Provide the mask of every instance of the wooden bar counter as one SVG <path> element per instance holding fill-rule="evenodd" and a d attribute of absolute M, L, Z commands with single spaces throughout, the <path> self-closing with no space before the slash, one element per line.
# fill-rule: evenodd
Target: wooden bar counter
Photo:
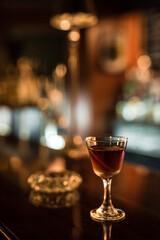
<path fill-rule="evenodd" d="M 117 240 L 156 240 L 160 239 L 160 172 L 152 170 L 146 167 L 129 163 L 126 155 L 121 173 L 112 180 L 112 200 L 115 207 L 123 209 L 126 214 L 125 220 L 109 225 L 93 221 L 90 217 L 89 211 L 102 203 L 103 193 L 102 180 L 93 173 L 90 161 L 87 155 L 76 159 L 71 159 L 63 152 L 50 150 L 38 145 L 14 140 L 4 139 L 0 139 L 0 219 L 1 223 L 0 228 L 0 239 L 41 240 L 104 240 L 108 239 Z M 56 157 L 63 158 L 67 169 L 73 170 L 81 175 L 84 180 L 76 192 L 77 196 L 76 200 L 72 206 L 63 207 L 46 206 L 32 202 L 32 192 L 27 181 L 28 177 L 33 173 L 40 170 L 45 169 L 55 161 Z M 68 201 L 74 200 L 72 194 L 68 196 Z"/>

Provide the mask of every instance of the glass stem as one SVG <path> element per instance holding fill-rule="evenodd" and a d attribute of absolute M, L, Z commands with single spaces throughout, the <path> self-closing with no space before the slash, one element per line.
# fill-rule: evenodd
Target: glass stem
<path fill-rule="evenodd" d="M 109 210 L 113 211 L 114 208 L 112 204 L 111 195 L 111 185 L 112 179 L 109 179 L 105 180 L 107 179 L 102 179 L 104 188 L 104 196 L 102 205 L 103 209 L 108 211 Z"/>

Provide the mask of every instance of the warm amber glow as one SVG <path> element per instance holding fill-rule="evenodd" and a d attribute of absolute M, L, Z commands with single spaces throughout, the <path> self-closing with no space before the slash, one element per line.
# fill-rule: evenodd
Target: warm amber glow
<path fill-rule="evenodd" d="M 61 78 L 65 76 L 67 72 L 67 68 L 66 65 L 62 64 L 58 64 L 56 67 L 55 72 L 57 76 Z"/>
<path fill-rule="evenodd" d="M 137 64 L 140 69 L 147 70 L 151 65 L 151 60 L 149 56 L 147 55 L 142 55 L 138 58 L 137 63 Z"/>
<path fill-rule="evenodd" d="M 70 22 L 67 20 L 62 20 L 60 23 L 60 28 L 63 30 L 69 30 L 70 28 Z"/>
<path fill-rule="evenodd" d="M 21 159 L 18 157 L 14 156 L 10 158 L 10 164 L 13 170 L 17 171 L 19 168 L 20 170 L 20 168 L 22 164 L 22 163 Z"/>
<path fill-rule="evenodd" d="M 68 39 L 71 41 L 76 42 L 80 40 L 80 33 L 77 31 L 75 30 L 71 30 L 73 31 L 70 31 L 68 35 Z"/>
<path fill-rule="evenodd" d="M 17 89 L 17 93 L 18 99 L 21 104 L 26 104 L 29 102 L 36 104 L 39 97 L 39 93 L 37 84 L 37 80 L 33 70 L 33 64 L 31 60 L 25 57 L 23 58 L 19 58 L 17 61 L 17 67 L 19 71 L 19 76 Z"/>
<path fill-rule="evenodd" d="M 69 125 L 69 121 L 65 116 L 61 116 L 58 120 L 58 125 L 63 128 L 67 128 Z"/>
<path fill-rule="evenodd" d="M 17 61 L 17 67 L 22 75 L 25 77 L 29 75 L 30 75 L 31 71 L 32 73 L 32 68 L 31 64 L 32 65 L 30 60 L 26 58 L 19 58 Z"/>
<path fill-rule="evenodd" d="M 47 172 L 61 172 L 65 170 L 66 168 L 66 162 L 64 158 L 62 157 L 58 157 L 55 159 L 54 160 L 49 166 L 47 170 Z"/>
<path fill-rule="evenodd" d="M 151 78 L 151 73 L 150 69 L 151 65 L 151 58 L 147 55 L 142 55 L 137 59 L 137 63 L 138 69 L 137 67 L 136 73 L 138 80 L 143 83 L 147 83 Z"/>
<path fill-rule="evenodd" d="M 52 103 L 52 104 L 57 105 L 61 103 L 63 99 L 63 95 L 60 91 L 55 88 L 55 89 L 50 90 L 48 93 L 49 98 Z"/>
<path fill-rule="evenodd" d="M 73 141 L 75 145 L 81 145 L 82 143 L 82 137 L 77 135 L 78 136 L 74 136 Z"/>
<path fill-rule="evenodd" d="M 149 81 L 151 78 L 151 74 L 150 70 L 146 69 L 137 69 L 136 73 L 137 75 L 138 80 L 143 83 L 145 83 L 149 82 Z"/>
<path fill-rule="evenodd" d="M 88 27 L 93 26 L 98 22 L 98 18 L 94 15 L 89 13 L 85 13 L 79 12 L 78 13 L 72 14 L 66 13 L 62 14 L 58 14 L 54 16 L 50 19 L 50 24 L 51 26 L 60 30 L 64 30 L 64 31 L 72 29 L 74 27 L 80 28 L 84 28 Z"/>

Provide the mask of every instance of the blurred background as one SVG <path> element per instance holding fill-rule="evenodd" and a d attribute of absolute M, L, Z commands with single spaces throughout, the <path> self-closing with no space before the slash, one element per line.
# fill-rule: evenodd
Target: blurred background
<path fill-rule="evenodd" d="M 160 149 L 159 145 L 160 139 L 160 10 L 158 1 L 140 1 L 136 0 L 132 2 L 121 0 L 76 1 L 48 0 L 1 0 L 0 6 L 0 138 L 14 138 L 32 142 L 39 142 L 43 145 L 55 150 L 67 148 L 71 141 L 76 146 L 80 146 L 87 135 L 101 134 L 108 133 L 118 135 L 123 135 L 129 138 L 128 151 L 131 161 L 160 169 Z"/>

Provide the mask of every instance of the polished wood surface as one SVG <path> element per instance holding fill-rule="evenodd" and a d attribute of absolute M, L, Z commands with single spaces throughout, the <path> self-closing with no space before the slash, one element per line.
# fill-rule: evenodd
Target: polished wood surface
<path fill-rule="evenodd" d="M 94 239 L 99 240 L 109 238 L 109 233 L 113 240 L 143 240 L 154 240 L 159 239 L 160 215 L 160 193 L 159 189 L 160 179 L 160 172 L 156 171 L 152 171 L 148 168 L 128 163 L 125 159 L 121 173 L 113 179 L 112 188 L 112 198 L 114 206 L 123 209 L 126 213 L 126 219 L 120 222 L 112 224 L 112 226 L 105 225 L 94 221 L 90 218 L 89 211 L 94 208 L 100 206 L 103 196 L 103 188 L 101 180 L 93 173 L 89 158 L 86 156 L 75 160 L 68 157 L 64 152 L 60 153 L 57 151 L 49 150 L 41 146 L 25 142 L 15 141 L 8 141 L 8 139 L 0 139 L 0 220 L 18 239 L 23 240 L 76 240 Z M 57 208 L 34 205 L 30 199 L 31 189 L 27 182 L 28 177 L 33 173 L 41 169 L 45 169 L 55 161 L 56 156 L 63 158 L 65 160 L 66 168 L 80 173 L 84 181 L 79 188 L 79 200 L 75 202 L 73 206 L 60 208 Z M 108 236 L 104 235 L 108 230 Z"/>

